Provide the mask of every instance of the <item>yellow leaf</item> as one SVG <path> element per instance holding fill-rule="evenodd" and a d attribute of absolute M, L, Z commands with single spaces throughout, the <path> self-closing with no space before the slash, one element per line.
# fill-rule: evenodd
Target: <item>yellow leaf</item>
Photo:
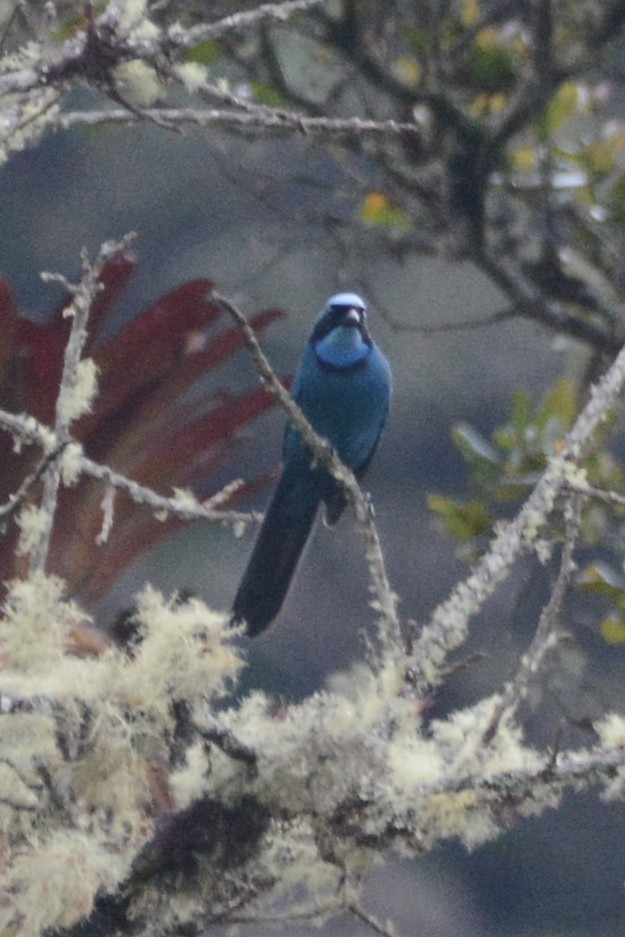
<path fill-rule="evenodd" d="M 493 27 L 484 27 L 478 34 L 476 38 L 476 42 L 483 50 L 497 46 L 499 38 L 499 31 Z"/>
<path fill-rule="evenodd" d="M 625 621 L 613 613 L 604 618 L 601 624 L 601 634 L 605 641 L 611 644 L 616 644 L 625 643 Z"/>
<path fill-rule="evenodd" d="M 580 98 L 578 85 L 571 81 L 566 81 L 560 87 L 537 122 L 537 128 L 540 136 L 544 138 L 558 130 L 571 118 L 578 113 Z"/>
<path fill-rule="evenodd" d="M 409 86 L 414 86 L 418 85 L 421 79 L 422 71 L 420 66 L 416 59 L 406 56 L 401 56 L 393 63 L 392 70 L 395 76 L 405 84 Z"/>
<path fill-rule="evenodd" d="M 470 27 L 475 26 L 479 19 L 481 14 L 481 9 L 478 0 L 461 0 L 461 10 L 460 17 L 462 24 L 466 27 Z"/>
<path fill-rule="evenodd" d="M 513 154 L 513 159 L 515 168 L 522 172 L 532 172 L 536 167 L 536 152 L 534 148 L 529 146 L 524 146 L 516 149 Z"/>
<path fill-rule="evenodd" d="M 378 190 L 372 190 L 365 198 L 360 211 L 361 218 L 366 224 L 395 228 L 406 231 L 410 226 L 409 218 L 404 208 L 392 200 L 382 192 Z"/>
<path fill-rule="evenodd" d="M 578 400 L 576 390 L 571 380 L 564 378 L 556 383 L 546 396 L 542 408 L 544 419 L 548 420 L 554 417 L 558 418 L 564 430 L 568 429 L 572 424 L 577 414 L 578 408 Z"/>
<path fill-rule="evenodd" d="M 602 176 L 607 174 L 612 171 L 614 164 L 614 147 L 611 141 L 603 140 L 598 140 L 588 146 L 586 150 L 587 163 L 591 172 Z"/>

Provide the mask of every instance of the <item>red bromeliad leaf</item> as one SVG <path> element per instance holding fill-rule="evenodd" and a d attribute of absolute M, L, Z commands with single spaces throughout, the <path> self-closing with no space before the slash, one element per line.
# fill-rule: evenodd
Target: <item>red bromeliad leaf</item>
<path fill-rule="evenodd" d="M 87 454 L 168 496 L 174 487 L 188 487 L 199 482 L 210 489 L 210 474 L 223 465 L 238 430 L 265 412 L 273 401 L 260 387 L 237 395 L 218 390 L 203 379 L 242 348 L 243 338 L 217 303 L 211 300 L 212 282 L 202 278 L 182 284 L 149 305 L 111 338 L 102 339 L 109 313 L 122 294 L 137 262 L 126 252 L 108 261 L 101 275 L 102 288 L 92 307 L 86 350 L 98 366 L 100 392 L 93 411 L 73 426 L 74 435 L 85 445 Z M 78 485 L 61 493 L 52 540 L 49 568 L 65 576 L 70 592 L 91 599 L 102 595 L 135 559 L 178 528 L 181 522 L 171 518 L 164 523 L 154 519 L 150 511 L 118 493 L 115 498 L 114 524 L 106 544 L 96 543 L 102 526 L 102 484 L 84 477 Z M 8 286 L 0 280 L 0 405 L 27 412 L 52 425 L 70 322 L 63 314 L 69 300 L 63 301 L 44 325 L 17 317 Z M 17 487 L 39 454 L 30 449 L 26 456 L 8 458 L 12 442 L 8 434 L 1 434 L 0 443 L 7 442 L 0 464 L 0 500 L 5 500 Z M 13 536 L 0 538 L 0 575 L 3 581 L 16 574 Z M 250 323 L 259 332 L 283 314 L 270 309 L 255 316 Z M 193 389 L 193 404 L 183 399 Z"/>
<path fill-rule="evenodd" d="M 68 297 L 61 302 L 47 322 L 41 324 L 15 316 L 15 357 L 20 360 L 16 375 L 16 407 L 20 410 L 30 413 L 41 421 L 49 424 L 53 422 L 57 394 L 62 373 L 64 354 L 71 327 L 71 321 L 63 315 L 70 301 Z M 90 331 L 85 353 L 91 355 L 91 348 L 106 316 L 119 299 L 136 265 L 136 261 L 130 253 L 122 253 L 113 258 L 105 265 L 100 278 L 102 289 L 94 301 L 90 316 Z"/>
<path fill-rule="evenodd" d="M 64 492 L 63 498 L 73 505 L 73 511 L 61 506 L 53 542 L 52 556 L 62 558 L 62 565 L 56 567 L 56 572 L 75 583 L 82 599 L 92 601 L 105 593 L 115 579 L 143 554 L 182 527 L 184 523 L 174 518 L 156 521 L 149 510 L 140 507 L 123 495 L 116 495 L 113 527 L 106 543 L 98 547 L 94 545 L 102 526 L 102 485 L 92 480 L 84 480 L 77 489 Z M 146 453 L 142 460 L 129 467 L 128 474 L 136 481 L 170 495 L 172 487 L 185 488 L 205 479 L 222 464 L 229 451 L 233 434 L 239 426 L 245 425 L 272 406 L 272 398 L 260 388 L 231 398 L 205 416 L 181 426 L 172 425 L 168 436 L 151 455 Z M 93 550 L 97 551 L 97 566 L 93 562 Z M 238 491 L 231 501 L 242 496 Z"/>
<path fill-rule="evenodd" d="M 98 350 L 94 356 L 100 370 L 99 382 L 100 392 L 94 411 L 82 424 L 81 437 L 86 439 L 90 434 L 90 428 L 97 425 L 109 414 L 133 405 L 138 398 L 147 393 L 179 364 L 187 351 L 198 338 L 223 315 L 221 308 L 207 297 L 212 289 L 213 283 L 205 278 L 183 284 L 153 303 Z"/>
<path fill-rule="evenodd" d="M 178 406 L 185 393 L 201 378 L 223 362 L 243 346 L 243 339 L 240 330 L 232 328 L 218 333 L 213 337 L 196 330 L 187 333 L 187 344 L 179 344 L 177 357 L 156 377 L 153 373 L 144 384 L 135 379 L 133 392 L 118 403 L 115 409 L 106 407 L 99 409 L 97 403 L 94 413 L 86 416 L 78 425 L 76 433 L 86 444 L 87 449 L 92 458 L 100 459 L 105 453 L 118 464 L 128 464 L 133 461 L 135 451 L 149 448 L 152 437 L 162 441 L 173 421 L 179 426 L 180 417 L 172 418 L 172 409 Z M 277 310 L 269 310 L 251 319 L 252 326 L 258 332 L 283 315 Z M 100 380 L 101 395 L 106 395 L 106 388 Z M 109 398 L 116 397 L 114 388 Z M 190 408 L 185 403 L 185 412 Z"/>
<path fill-rule="evenodd" d="M 242 347 L 244 343 L 243 337 L 239 329 L 231 328 L 212 337 L 198 333 L 189 333 L 187 346 L 183 350 L 181 360 L 182 366 L 169 369 L 168 373 L 164 373 L 158 387 L 152 386 L 150 394 L 142 403 L 136 414 L 139 421 L 152 425 L 168 406 L 181 397 L 194 383 L 211 369 L 216 367 Z M 268 310 L 250 319 L 250 323 L 257 332 L 265 328 L 283 315 L 280 310 Z"/>
<path fill-rule="evenodd" d="M 64 351 L 69 334 L 69 322 L 63 321 L 48 325 L 42 326 L 25 319 L 18 319 L 16 333 L 16 351 L 21 357 L 20 366 L 17 373 L 16 391 L 18 408 L 33 415 L 39 420 L 48 424 L 54 421 L 55 404 L 62 373 Z"/>
<path fill-rule="evenodd" d="M 176 478 L 185 478 L 184 484 L 190 484 L 198 479 L 207 470 L 207 463 L 217 464 L 238 429 L 264 413 L 273 403 L 271 396 L 260 388 L 240 396 L 222 395 L 221 403 L 204 416 L 184 425 L 171 425 L 167 439 L 154 440 L 155 447 L 140 454 L 142 460 L 133 464 L 132 475 L 146 485 L 154 486 L 157 474 L 173 485 Z"/>
<path fill-rule="evenodd" d="M 0 280 L 0 406 L 13 410 L 16 409 L 17 400 L 15 382 L 15 373 L 17 365 L 15 342 L 17 315 L 8 283 L 4 280 Z M 22 453 L 15 452 L 13 437 L 7 432 L 0 428 L 0 502 L 5 503 L 10 493 L 18 488 L 32 461 L 32 451 L 28 448 Z M 17 537 L 16 529 L 13 527 L 6 530 L 0 544 L 0 583 L 14 575 L 14 556 Z"/>
<path fill-rule="evenodd" d="M 0 279 L 0 387 L 9 379 L 9 370 L 14 350 L 16 315 L 9 286 L 6 281 Z"/>
<path fill-rule="evenodd" d="M 93 349 L 100 335 L 107 316 L 120 300 L 137 265 L 137 260 L 133 252 L 122 252 L 112 258 L 105 264 L 100 277 L 102 288 L 92 304 L 89 316 L 89 332 L 85 348 L 85 355 L 93 355 Z"/>

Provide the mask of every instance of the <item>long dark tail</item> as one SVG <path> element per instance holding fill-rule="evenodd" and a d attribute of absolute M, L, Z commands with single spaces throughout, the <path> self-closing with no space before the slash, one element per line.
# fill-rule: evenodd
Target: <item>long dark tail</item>
<path fill-rule="evenodd" d="M 297 478 L 287 469 L 282 475 L 267 510 L 251 556 L 234 600 L 232 619 L 236 622 L 245 622 L 249 636 L 257 635 L 267 627 L 279 612 L 285 598 L 297 564 L 310 533 L 320 499 L 319 482 L 311 472 Z"/>

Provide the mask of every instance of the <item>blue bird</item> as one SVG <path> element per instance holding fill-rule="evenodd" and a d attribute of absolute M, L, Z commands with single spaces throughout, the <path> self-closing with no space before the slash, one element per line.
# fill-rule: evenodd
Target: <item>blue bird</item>
<path fill-rule="evenodd" d="M 391 375 L 388 362 L 372 340 L 367 328 L 365 303 L 355 293 L 341 293 L 331 297 L 315 321 L 294 379 L 292 396 L 317 432 L 331 443 L 341 459 L 359 478 L 363 475 L 376 449 L 388 412 L 391 393 Z M 267 510 L 252 553 L 233 603 L 232 621 L 246 623 L 248 635 L 259 634 L 271 623 L 281 608 L 299 559 L 311 531 L 320 502 L 325 502 L 327 523 L 334 525 L 347 505 L 342 488 L 327 471 L 315 465 L 312 455 L 298 431 L 289 423 L 286 427 L 283 448 L 283 471 Z"/>

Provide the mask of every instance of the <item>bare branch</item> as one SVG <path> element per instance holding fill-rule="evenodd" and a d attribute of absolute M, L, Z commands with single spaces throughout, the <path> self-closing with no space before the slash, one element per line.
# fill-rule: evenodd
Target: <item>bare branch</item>
<path fill-rule="evenodd" d="M 345 909 L 358 920 L 365 924 L 370 928 L 372 932 L 378 934 L 382 937 L 397 937 L 397 933 L 394 927 L 390 923 L 382 924 L 379 920 L 364 909 L 356 894 L 351 893 L 349 886 L 345 886 L 343 890 L 342 902 Z"/>
<path fill-rule="evenodd" d="M 480 250 L 473 253 L 473 260 L 509 298 L 513 304 L 509 314 L 533 319 L 555 332 L 568 335 L 601 350 L 614 354 L 618 352 L 621 346 L 619 342 L 604 325 L 598 325 L 589 318 L 574 315 L 565 304 L 551 301 L 527 279 L 514 270 L 507 258 L 505 265 L 487 251 Z"/>
<path fill-rule="evenodd" d="M 170 40 L 178 47 L 187 48 L 200 42 L 215 38 L 232 31 L 259 25 L 266 22 L 283 22 L 297 14 L 321 6 L 327 0 L 288 0 L 282 3 L 264 3 L 252 10 L 235 13 L 214 22 L 196 26 L 183 33 L 170 33 Z"/>
<path fill-rule="evenodd" d="M 266 3 L 253 10 L 233 14 L 211 23 L 201 24 L 188 30 L 173 27 L 170 31 L 160 31 L 154 36 L 137 35 L 123 20 L 128 13 L 124 5 L 111 0 L 102 14 L 96 18 L 91 5 L 85 5 L 88 13 L 87 29 L 51 50 L 41 42 L 36 63 L 9 69 L 0 74 L 0 95 L 28 93 L 36 89 L 69 85 L 80 79 L 99 86 L 108 93 L 115 87 L 112 75 L 115 67 L 125 62 L 141 59 L 149 63 L 160 72 L 174 51 L 183 51 L 203 41 L 219 37 L 233 30 L 247 28 L 269 21 L 284 22 L 292 16 L 321 5 L 326 0 L 289 0 L 283 3 Z"/>
<path fill-rule="evenodd" d="M 58 120 L 63 127 L 82 125 L 91 126 L 122 123 L 129 124 L 138 122 L 143 118 L 150 118 L 165 126 L 174 127 L 189 124 L 205 127 L 215 125 L 246 131 L 258 130 L 292 132 L 304 134 L 319 134 L 336 136 L 399 135 L 408 133 L 417 136 L 421 133 L 420 128 L 415 124 L 390 120 L 373 120 L 362 118 L 340 118 L 314 117 L 287 110 L 265 107 L 252 110 L 242 111 L 220 109 L 184 108 L 145 108 L 139 112 L 126 110 L 74 111 L 63 113 Z"/>

